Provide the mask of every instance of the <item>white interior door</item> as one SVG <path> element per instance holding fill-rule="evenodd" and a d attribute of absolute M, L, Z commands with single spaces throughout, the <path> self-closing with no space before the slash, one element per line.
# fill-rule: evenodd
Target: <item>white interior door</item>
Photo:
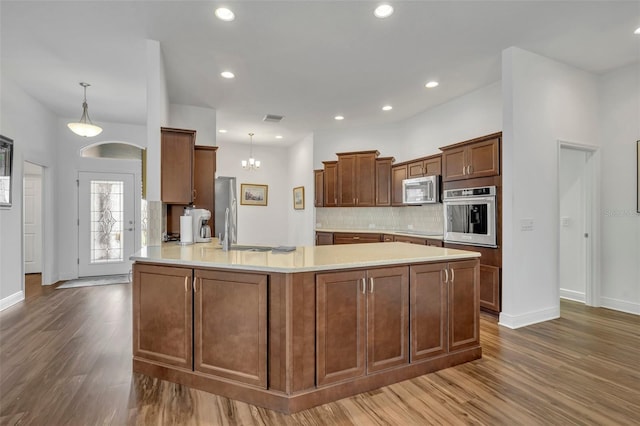
<path fill-rule="evenodd" d="M 23 187 L 24 201 L 24 208 L 23 212 L 24 218 L 23 236 L 24 240 L 24 273 L 42 273 L 42 173 L 25 175 Z M 42 167 L 31 165 L 31 167 L 41 168 Z"/>
<path fill-rule="evenodd" d="M 129 258 L 133 253 L 135 246 L 135 215 L 134 174 L 79 172 L 78 218 L 79 234 L 79 269 L 78 273 L 79 277 L 120 274 L 128 273 L 132 264 Z"/>

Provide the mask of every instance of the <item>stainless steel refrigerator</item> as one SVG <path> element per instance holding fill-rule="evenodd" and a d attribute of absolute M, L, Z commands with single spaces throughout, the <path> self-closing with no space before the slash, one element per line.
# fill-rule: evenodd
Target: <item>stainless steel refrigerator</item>
<path fill-rule="evenodd" d="M 216 177 L 215 182 L 215 237 L 224 237 L 225 216 L 227 207 L 229 210 L 229 233 L 228 237 L 231 245 L 237 243 L 237 202 L 236 181 L 236 177 Z"/>

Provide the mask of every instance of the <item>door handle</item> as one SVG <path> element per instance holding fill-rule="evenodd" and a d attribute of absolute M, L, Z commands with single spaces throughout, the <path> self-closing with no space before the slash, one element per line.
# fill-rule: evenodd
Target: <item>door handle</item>
<path fill-rule="evenodd" d="M 185 276 L 184 285 L 185 289 L 185 293 L 188 292 L 188 281 L 189 277 L 187 276 Z"/>
<path fill-rule="evenodd" d="M 370 286 L 370 293 L 373 293 L 374 291 L 374 278 L 372 277 L 369 278 Z"/>
<path fill-rule="evenodd" d="M 449 279 L 448 269 L 446 268 L 444 269 L 445 275 L 445 281 L 443 282 L 448 283 Z"/>
<path fill-rule="evenodd" d="M 361 280 L 362 284 L 362 294 L 365 294 L 366 292 L 366 278 L 363 277 Z"/>
<path fill-rule="evenodd" d="M 451 282 L 453 285 L 455 278 L 455 276 L 454 269 L 451 269 Z"/>
<path fill-rule="evenodd" d="M 128 231 L 132 231 L 135 229 L 133 228 L 127 228 Z"/>

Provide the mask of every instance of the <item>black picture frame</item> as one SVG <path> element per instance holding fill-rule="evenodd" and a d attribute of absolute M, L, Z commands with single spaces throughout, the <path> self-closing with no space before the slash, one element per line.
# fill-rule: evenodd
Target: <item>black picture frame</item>
<path fill-rule="evenodd" d="M 0 207 L 11 207 L 12 203 L 12 188 L 13 154 L 13 140 L 4 136 L 0 135 Z"/>

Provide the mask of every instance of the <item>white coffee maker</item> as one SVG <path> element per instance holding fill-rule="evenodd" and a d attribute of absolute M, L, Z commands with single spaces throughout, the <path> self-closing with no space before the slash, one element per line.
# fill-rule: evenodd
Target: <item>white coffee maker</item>
<path fill-rule="evenodd" d="M 205 209 L 193 209 L 191 213 L 193 221 L 193 241 L 196 243 L 207 242 L 211 242 L 211 228 L 208 223 L 211 217 L 211 212 Z"/>

